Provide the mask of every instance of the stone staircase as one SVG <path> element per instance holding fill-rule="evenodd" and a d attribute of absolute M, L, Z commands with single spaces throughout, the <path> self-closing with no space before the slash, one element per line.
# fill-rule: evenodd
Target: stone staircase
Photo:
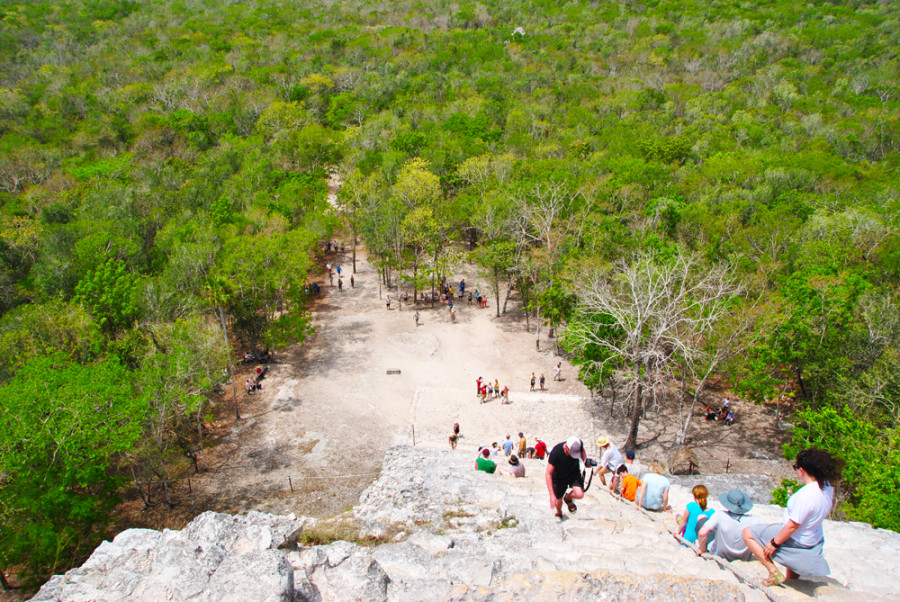
<path fill-rule="evenodd" d="M 900 534 L 851 523 L 826 524 L 826 554 L 835 574 L 833 579 L 799 582 L 788 587 L 760 588 L 755 582 L 765 574 L 759 563 L 720 563 L 711 558 L 701 558 L 671 536 L 675 518 L 670 513 L 646 513 L 609 495 L 596 481 L 574 514 L 559 520 L 552 514 L 544 481 L 544 462 L 525 459 L 526 479 L 476 472 L 471 452 L 404 446 L 388 450 L 380 477 L 364 492 L 356 508 L 335 519 L 319 520 L 252 513 L 239 517 L 205 512 L 181 532 L 127 531 L 100 547 L 84 566 L 52 579 L 33 600 L 277 600 L 281 601 L 410 600 L 691 600 L 900 599 L 897 560 L 900 556 Z M 352 533 L 351 538 L 320 545 L 297 544 L 306 534 Z M 684 506 L 690 496 L 686 488 L 674 486 L 669 499 L 675 509 Z M 781 510 L 761 505 L 755 513 L 775 523 Z"/>

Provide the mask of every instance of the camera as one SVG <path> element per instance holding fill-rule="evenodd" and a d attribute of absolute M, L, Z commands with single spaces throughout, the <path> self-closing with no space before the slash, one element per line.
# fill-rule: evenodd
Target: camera
<path fill-rule="evenodd" d="M 596 460 L 589 458 L 587 458 L 584 462 L 585 467 L 588 468 L 592 468 L 598 466 L 598 462 Z"/>

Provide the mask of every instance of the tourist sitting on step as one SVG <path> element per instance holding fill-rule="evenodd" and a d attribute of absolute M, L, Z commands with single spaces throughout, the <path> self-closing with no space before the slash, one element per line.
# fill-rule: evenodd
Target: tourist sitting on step
<path fill-rule="evenodd" d="M 517 456 L 514 454 L 508 459 L 509 467 L 503 467 L 499 470 L 501 475 L 512 476 L 516 478 L 525 478 L 525 469 L 523 464 L 519 460 Z"/>
<path fill-rule="evenodd" d="M 800 576 L 824 576 L 830 574 L 830 568 L 823 555 L 824 537 L 822 523 L 831 511 L 834 497 L 834 485 L 840 477 L 842 463 L 827 452 L 814 448 L 808 448 L 799 452 L 793 466 L 803 486 L 788 499 L 783 524 L 759 524 L 743 529 L 743 538 L 751 552 L 767 568 L 769 575 L 763 585 L 772 586 Z M 786 574 L 782 574 L 775 565 L 774 560 L 786 567 Z"/>
<path fill-rule="evenodd" d="M 596 474 L 600 478 L 602 485 L 607 485 L 605 474 L 615 475 L 615 471 L 623 462 L 623 457 L 615 445 L 605 436 L 599 436 L 596 442 L 597 447 L 603 450 L 599 463 Z"/>
<path fill-rule="evenodd" d="M 479 456 L 476 461 L 476 470 L 488 473 L 494 473 L 496 470 L 496 463 L 489 459 L 491 454 L 490 448 L 481 448 Z"/>
<path fill-rule="evenodd" d="M 614 478 L 615 486 L 612 490 L 614 491 L 618 490 L 619 496 L 629 501 L 634 502 L 638 491 L 642 483 L 636 476 L 628 472 L 628 468 L 623 464 L 618 467 Z"/>
<path fill-rule="evenodd" d="M 698 538 L 697 529 L 699 524 L 707 520 L 716 511 L 707 508 L 708 489 L 703 485 L 695 485 L 692 490 L 694 501 L 687 504 L 686 508 L 684 513 L 676 517 L 676 521 L 679 526 L 673 535 L 680 536 L 689 543 L 695 543 Z"/>
<path fill-rule="evenodd" d="M 624 464 L 627 469 L 628 473 L 640 480 L 646 472 L 646 469 L 642 463 L 635 458 L 635 450 L 627 450 L 625 454 L 625 460 Z"/>
<path fill-rule="evenodd" d="M 717 419 L 719 411 L 717 410 L 711 409 L 711 406 L 707 405 L 704 412 L 706 421 L 714 421 Z"/>
<path fill-rule="evenodd" d="M 651 467 L 652 472 L 645 475 L 635 503 L 646 510 L 659 511 L 671 510 L 668 501 L 670 483 L 668 479 L 661 474 L 665 469 L 664 465 L 658 460 L 653 460 Z"/>
<path fill-rule="evenodd" d="M 730 426 L 734 423 L 735 416 L 733 411 L 729 411 L 729 412 L 724 422 L 725 425 Z"/>
<path fill-rule="evenodd" d="M 725 510 L 721 512 L 716 512 L 699 528 L 697 541 L 699 549 L 698 555 L 708 552 L 728 560 L 750 560 L 752 555 L 743 539 L 742 534 L 744 528 L 763 522 L 758 518 L 747 513 L 752 509 L 753 504 L 749 496 L 741 490 L 734 489 L 725 494 L 720 494 L 719 500 Z"/>

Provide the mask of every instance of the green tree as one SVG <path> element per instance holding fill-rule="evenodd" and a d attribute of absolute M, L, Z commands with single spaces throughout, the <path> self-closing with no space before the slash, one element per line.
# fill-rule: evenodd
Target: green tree
<path fill-rule="evenodd" d="M 84 277 L 76 286 L 74 301 L 83 305 L 96 318 L 99 325 L 108 332 L 114 332 L 130 325 L 139 312 L 135 297 L 137 289 L 137 276 L 129 272 L 124 261 L 110 258 Z"/>
<path fill-rule="evenodd" d="M 88 365 L 74 364 L 61 353 L 31 361 L 0 389 L 0 474 L 3 480 L 0 490 L 0 559 L 7 566 L 24 564 L 32 582 L 44 579 L 62 567 L 67 567 L 96 544 L 105 534 L 104 528 L 111 519 L 110 511 L 117 504 L 123 478 L 116 470 L 122 455 L 130 450 L 140 435 L 142 421 L 147 409 L 147 399 L 133 389 L 131 375 L 114 359 Z"/>

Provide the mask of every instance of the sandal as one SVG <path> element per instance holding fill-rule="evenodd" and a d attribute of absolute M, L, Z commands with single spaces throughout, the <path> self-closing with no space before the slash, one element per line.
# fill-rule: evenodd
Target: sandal
<path fill-rule="evenodd" d="M 777 569 L 775 573 L 770 573 L 767 579 L 763 581 L 763 585 L 767 587 L 771 587 L 776 586 L 782 584 L 785 580 L 785 575 L 780 572 Z"/>
<path fill-rule="evenodd" d="M 555 517 L 559 519 L 563 519 L 563 515 L 562 512 L 559 512 L 555 514 Z"/>
<path fill-rule="evenodd" d="M 566 504 L 569 512 L 573 514 L 577 512 L 577 507 L 573 500 L 563 498 L 563 500 Z"/>

